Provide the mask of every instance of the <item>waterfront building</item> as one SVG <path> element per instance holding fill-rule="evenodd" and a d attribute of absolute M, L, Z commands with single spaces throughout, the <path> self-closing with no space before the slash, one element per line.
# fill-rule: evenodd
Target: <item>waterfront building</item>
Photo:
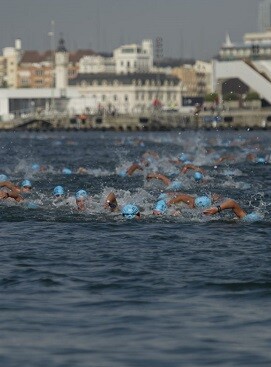
<path fill-rule="evenodd" d="M 271 30 L 266 30 L 268 31 L 257 33 L 249 33 L 245 34 L 241 43 L 232 43 L 228 34 L 225 42 L 222 46 L 219 52 L 219 56 L 213 60 L 213 79 L 212 81 L 213 91 L 217 91 L 221 95 L 223 95 L 223 88 L 231 81 L 235 80 L 235 83 L 231 83 L 232 88 L 231 93 L 237 93 L 241 98 L 245 98 L 245 94 L 251 91 L 256 92 L 264 102 L 271 104 Z M 246 87 L 244 90 L 244 84 Z"/>
<path fill-rule="evenodd" d="M 143 40 L 141 45 L 134 44 L 126 45 L 120 47 L 114 50 L 113 56 L 115 61 L 116 67 L 116 74 L 124 74 L 140 72 L 151 72 L 153 65 L 153 45 L 152 40 Z"/>
<path fill-rule="evenodd" d="M 16 38 L 15 43 L 15 47 L 7 47 L 3 49 L 3 57 L 5 61 L 5 78 L 4 76 L 6 86 L 10 88 L 17 88 L 18 84 L 17 82 L 18 64 L 20 61 L 22 54 L 21 44 L 21 40 Z"/>
<path fill-rule="evenodd" d="M 10 114 L 27 113 L 37 110 L 65 110 L 78 115 L 83 112 L 92 113 L 102 112 L 117 113 L 130 113 L 155 110 L 161 108 L 169 108 L 179 109 L 181 105 L 181 97 L 182 81 L 173 76 L 162 72 L 155 72 L 153 65 L 153 49 L 151 40 L 143 40 L 141 45 L 127 45 L 115 50 L 113 57 L 98 55 L 91 50 L 80 50 L 75 53 L 67 51 L 64 40 L 60 38 L 57 49 L 41 53 L 37 51 L 24 51 L 20 49 L 20 53 L 16 53 L 13 49 L 6 53 L 15 64 L 12 75 L 11 62 L 9 60 L 9 86 L 17 87 L 18 92 L 0 89 L 0 115 L 3 119 Z M 0 79 L 2 69 L 5 74 L 7 61 L 4 57 L 2 64 L 0 59 Z"/>
<path fill-rule="evenodd" d="M 116 71 L 115 62 L 113 57 L 104 57 L 100 55 L 96 55 L 92 56 L 83 56 L 79 61 L 79 73 L 82 74 L 91 73 L 95 74 L 100 73 L 115 73 Z"/>
<path fill-rule="evenodd" d="M 271 27 L 271 0 L 265 0 L 261 2 L 260 2 L 258 6 L 258 31 L 260 32 L 264 32 L 269 28 Z"/>
<path fill-rule="evenodd" d="M 212 89 L 212 64 L 204 61 L 197 60 L 194 64 L 185 64 L 179 67 L 172 68 L 172 75 L 178 77 L 182 82 L 182 95 L 186 101 L 191 100 L 192 105 L 194 100 L 195 102 L 197 98 L 204 98 L 206 94 L 210 93 Z"/>
<path fill-rule="evenodd" d="M 178 78 L 164 74 L 146 73 L 134 73 L 132 74 L 80 74 L 70 82 L 70 89 L 74 86 L 80 93 L 86 107 L 88 103 L 93 112 L 103 111 L 115 113 L 139 113 L 145 111 L 150 111 L 158 107 L 173 108 L 179 109 L 181 105 L 181 82 Z"/>

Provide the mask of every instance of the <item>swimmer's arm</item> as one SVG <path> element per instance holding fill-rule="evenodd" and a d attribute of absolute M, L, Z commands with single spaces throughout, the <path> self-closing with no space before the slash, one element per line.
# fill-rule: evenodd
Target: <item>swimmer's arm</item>
<path fill-rule="evenodd" d="M 202 212 L 206 215 L 213 215 L 218 213 L 222 211 L 227 209 L 231 209 L 238 218 L 243 218 L 246 214 L 246 213 L 240 206 L 237 202 L 231 199 L 228 199 L 219 206 L 209 208 L 203 211 L 205 212 Z"/>
<path fill-rule="evenodd" d="M 167 205 L 169 206 L 173 204 L 177 204 L 178 203 L 183 202 L 189 206 L 191 208 L 195 207 L 194 206 L 195 198 L 191 196 L 186 194 L 181 194 L 179 195 L 174 197 L 170 200 L 168 201 Z"/>
<path fill-rule="evenodd" d="M 13 182 L 7 181 L 4 181 L 0 182 L 0 187 L 5 187 L 13 191 L 15 191 L 20 192 L 20 191 L 19 187 L 12 183 Z"/>
<path fill-rule="evenodd" d="M 171 180 L 169 178 L 162 174 L 158 173 L 149 173 L 146 178 L 148 179 L 152 179 L 153 178 L 161 180 L 166 186 L 170 185 L 171 184 Z"/>
<path fill-rule="evenodd" d="M 191 164 L 187 164 L 183 166 L 181 170 L 182 173 L 186 173 L 189 169 L 200 172 L 203 174 L 205 173 L 205 170 L 198 166 Z"/>
<path fill-rule="evenodd" d="M 139 164 L 135 163 L 133 164 L 128 168 L 126 172 L 127 174 L 128 175 L 130 176 L 135 172 L 133 171 L 140 170 L 142 171 L 143 169 Z"/>

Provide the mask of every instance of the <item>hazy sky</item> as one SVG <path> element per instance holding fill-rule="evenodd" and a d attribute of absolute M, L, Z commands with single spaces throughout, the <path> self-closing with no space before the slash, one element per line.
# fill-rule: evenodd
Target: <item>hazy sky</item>
<path fill-rule="evenodd" d="M 29 50 L 34 49 L 42 51 L 50 48 L 50 38 L 48 34 L 51 28 L 51 21 L 55 21 L 55 35 L 56 41 L 62 33 L 68 49 L 73 51 L 79 48 L 91 48 L 95 51 L 104 51 L 111 52 L 122 44 L 129 43 L 140 43 L 143 38 L 151 38 L 155 42 L 156 37 L 163 37 L 163 53 L 165 57 L 187 57 L 209 59 L 216 55 L 225 38 L 226 33 L 229 32 L 232 42 L 238 42 L 242 41 L 244 33 L 257 31 L 257 17 L 258 5 L 262 0 L 0 0 L 0 49 L 9 46 L 13 46 L 15 38 L 21 38 L 23 50 Z"/>

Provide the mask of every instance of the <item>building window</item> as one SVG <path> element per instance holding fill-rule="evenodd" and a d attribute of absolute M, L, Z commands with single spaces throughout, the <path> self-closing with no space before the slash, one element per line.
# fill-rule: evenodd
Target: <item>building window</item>
<path fill-rule="evenodd" d="M 124 99 L 126 103 L 129 99 L 128 96 L 129 95 L 125 95 Z"/>
<path fill-rule="evenodd" d="M 42 76 L 43 75 L 43 71 L 41 70 L 36 70 L 35 74 L 37 75 L 35 76 Z"/>
<path fill-rule="evenodd" d="M 114 101 L 117 101 L 118 99 L 117 95 L 114 95 L 113 97 Z"/>

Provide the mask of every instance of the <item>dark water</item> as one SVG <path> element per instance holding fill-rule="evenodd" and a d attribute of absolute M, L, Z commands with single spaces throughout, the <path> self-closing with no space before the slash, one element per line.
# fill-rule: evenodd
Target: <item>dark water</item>
<path fill-rule="evenodd" d="M 1 224 L 0 241 L 0 287 L 1 295 L 0 310 L 0 366 L 126 367 L 233 366 L 271 366 L 271 294 L 270 167 L 271 136 L 269 132 L 240 132 L 124 133 L 3 133 L 0 137 L 2 170 L 14 183 L 28 177 L 33 183 L 39 208 L 29 209 L 23 205 L 3 202 L 0 206 Z M 191 175 L 184 175 L 185 191 L 194 194 L 216 192 L 236 199 L 247 212 L 257 209 L 263 213 L 265 219 L 256 223 L 243 223 L 228 211 L 219 216 L 206 217 L 200 212 L 183 209 L 183 215 L 177 218 L 169 215 L 154 217 L 151 209 L 156 198 L 163 188 L 160 182 L 148 182 L 144 179 L 147 170 L 158 170 L 170 175 L 176 172 L 176 166 L 168 162 L 181 152 L 188 153 L 193 162 L 202 165 L 207 171 L 207 182 L 201 186 L 194 183 Z M 72 204 L 58 209 L 51 204 L 52 187 L 62 184 L 73 195 L 78 188 L 86 189 L 92 196 L 92 203 L 86 213 L 77 213 Z M 125 220 L 118 214 L 107 213 L 103 208 L 104 196 L 113 189 L 122 203 L 133 200 L 142 208 L 142 220 Z M 127 178 L 119 177 L 116 172 L 130 164 L 148 150 L 159 152 L 159 157 L 150 167 Z M 258 164 L 245 158 L 250 153 L 266 158 L 267 164 Z M 36 174 L 31 168 L 33 163 L 46 165 L 46 172 Z M 216 158 L 228 155 L 234 156 L 235 160 L 226 160 L 214 168 Z M 66 176 L 61 173 L 62 167 L 69 167 L 74 173 Z M 87 168 L 87 174 L 75 174 L 79 166 Z"/>

